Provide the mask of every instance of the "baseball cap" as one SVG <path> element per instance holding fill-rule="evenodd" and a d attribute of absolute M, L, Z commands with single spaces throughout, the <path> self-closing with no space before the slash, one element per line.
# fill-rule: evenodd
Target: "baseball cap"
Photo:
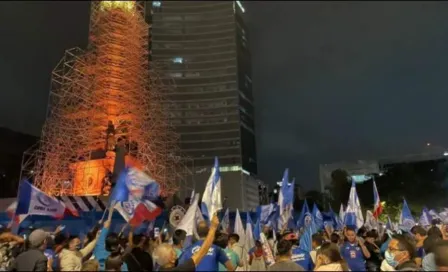
<path fill-rule="evenodd" d="M 46 232 L 42 229 L 37 229 L 33 231 L 32 231 L 28 238 L 28 241 L 31 247 L 37 247 L 41 245 L 46 239 L 50 237 L 50 233 Z"/>

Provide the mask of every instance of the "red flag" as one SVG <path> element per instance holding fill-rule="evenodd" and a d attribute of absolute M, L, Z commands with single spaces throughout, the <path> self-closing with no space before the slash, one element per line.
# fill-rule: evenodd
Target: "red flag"
<path fill-rule="evenodd" d="M 162 210 L 162 209 L 151 202 L 147 201 L 143 202 L 140 202 L 135 209 L 133 217 L 129 220 L 129 225 L 134 226 L 138 226 L 144 222 L 145 221 L 150 221 L 154 220 L 161 214 Z"/>

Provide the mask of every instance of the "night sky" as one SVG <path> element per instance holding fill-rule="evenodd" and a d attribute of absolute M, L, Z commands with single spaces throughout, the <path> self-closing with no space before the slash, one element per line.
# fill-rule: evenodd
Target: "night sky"
<path fill-rule="evenodd" d="M 301 185 L 308 189 L 317 188 L 319 163 L 328 163 L 348 160 L 367 159 L 421 152 L 426 141 L 448 147 L 448 128 L 444 120 L 448 113 L 448 13 L 448 3 L 444 2 L 253 2 L 245 4 L 250 29 L 253 64 L 253 78 L 257 120 L 259 174 L 266 182 L 281 178 L 283 168 L 288 167 Z M 89 15 L 89 2 L 17 2 L 0 2 L 0 76 L 1 80 L 0 103 L 0 125 L 19 131 L 39 135 L 44 120 L 48 96 L 51 71 L 61 58 L 65 49 L 86 46 Z"/>

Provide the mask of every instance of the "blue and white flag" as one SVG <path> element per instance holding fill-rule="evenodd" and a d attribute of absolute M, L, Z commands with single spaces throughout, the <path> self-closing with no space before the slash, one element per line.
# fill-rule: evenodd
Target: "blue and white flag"
<path fill-rule="evenodd" d="M 314 203 L 312 212 L 313 218 L 317 228 L 319 229 L 323 229 L 324 228 L 323 217 L 321 213 L 316 204 L 317 203 Z"/>
<path fill-rule="evenodd" d="M 386 228 L 387 230 L 391 230 L 391 231 L 395 230 L 394 224 L 392 222 L 389 216 L 387 216 Z"/>
<path fill-rule="evenodd" d="M 343 205 L 341 202 L 339 213 L 339 217 L 342 222 L 344 222 L 345 216 L 345 210 Z"/>
<path fill-rule="evenodd" d="M 309 252 L 312 250 L 312 235 L 318 232 L 317 226 L 316 225 L 313 219 L 310 225 L 310 226 L 305 227 L 305 230 L 303 234 L 301 235 L 299 243 L 300 243 L 299 246 L 301 249 L 306 251 Z"/>
<path fill-rule="evenodd" d="M 230 234 L 230 224 L 229 213 L 229 209 L 227 208 L 221 221 L 221 227 L 224 232 Z"/>
<path fill-rule="evenodd" d="M 429 214 L 431 217 L 430 224 L 432 220 L 433 219 L 440 219 L 441 221 L 441 217 L 439 216 L 439 212 L 438 214 L 434 209 L 430 209 L 432 210 L 429 210 Z"/>
<path fill-rule="evenodd" d="M 195 194 L 197 195 L 193 198 L 193 202 L 190 206 L 182 219 L 177 226 L 176 229 L 180 229 L 185 231 L 187 235 L 187 238 L 184 244 L 184 248 L 185 248 L 191 244 L 192 238 L 196 231 L 197 222 L 198 218 L 197 217 L 197 213 L 199 209 L 198 204 L 199 198 L 199 194 Z"/>
<path fill-rule="evenodd" d="M 110 203 L 115 202 L 121 202 L 128 201 L 139 202 L 143 200 L 147 200 L 152 201 L 156 200 L 160 194 L 160 187 L 158 183 L 152 178 L 142 171 L 138 169 L 130 167 L 123 170 L 120 174 L 116 184 L 109 198 Z"/>
<path fill-rule="evenodd" d="M 355 182 L 353 181 L 352 180 L 352 184 L 346 211 L 345 212 L 345 217 L 344 222 L 346 226 L 351 226 L 356 228 L 357 229 L 361 228 L 364 224 L 364 220 L 360 204 L 359 199 L 357 195 Z"/>
<path fill-rule="evenodd" d="M 203 214 L 206 219 L 210 220 L 213 215 L 217 212 L 222 209 L 221 188 L 221 180 L 218 159 L 219 158 L 215 157 L 215 163 L 208 181 L 205 188 L 202 200 L 202 206 L 201 204 Z"/>
<path fill-rule="evenodd" d="M 252 229 L 253 231 L 253 225 L 249 212 L 247 212 L 246 215 L 246 226 L 245 237 L 246 235 L 245 244 L 246 248 L 250 250 L 251 249 L 255 246 L 254 235 Z"/>
<path fill-rule="evenodd" d="M 289 185 L 289 169 L 285 169 L 282 180 L 282 183 L 279 194 L 278 203 L 280 211 L 280 218 L 278 228 L 281 229 L 287 226 L 288 221 L 292 215 L 293 207 L 293 196 L 294 184 Z"/>
<path fill-rule="evenodd" d="M 266 224 L 273 219 L 273 216 L 275 216 L 276 206 L 275 204 L 269 204 L 267 205 L 261 205 L 256 207 L 257 216 L 260 220 L 261 225 L 262 224 Z"/>
<path fill-rule="evenodd" d="M 439 215 L 440 217 L 442 222 L 444 223 L 442 224 L 448 224 L 448 209 L 444 208 L 446 209 L 439 213 Z"/>
<path fill-rule="evenodd" d="M 300 228 L 306 227 L 310 226 L 313 220 L 312 214 L 310 212 L 309 207 L 306 200 L 305 200 L 303 205 L 302 206 L 302 210 L 300 214 L 300 216 L 297 222 L 297 226 Z"/>
<path fill-rule="evenodd" d="M 235 217 L 234 230 L 233 232 L 237 234 L 238 234 L 240 243 L 241 245 L 246 241 L 245 238 L 245 232 L 244 228 L 239 211 L 238 209 L 237 209 Z"/>
<path fill-rule="evenodd" d="M 429 213 L 428 209 L 425 206 L 422 211 L 422 213 L 419 219 L 419 225 L 424 226 L 430 226 L 431 224 L 432 219 L 430 214 Z"/>
<path fill-rule="evenodd" d="M 57 218 L 63 218 L 65 214 L 78 215 L 77 211 L 68 210 L 62 201 L 60 201 L 54 197 L 48 195 L 31 184 L 27 181 L 22 181 L 19 186 L 18 198 L 15 212 L 15 216 L 24 215 L 38 215 L 49 216 Z"/>
<path fill-rule="evenodd" d="M 399 221 L 400 228 L 405 231 L 408 232 L 416 225 L 416 223 L 409 208 L 407 203 L 405 199 L 403 199 L 403 205 L 402 210 Z"/>

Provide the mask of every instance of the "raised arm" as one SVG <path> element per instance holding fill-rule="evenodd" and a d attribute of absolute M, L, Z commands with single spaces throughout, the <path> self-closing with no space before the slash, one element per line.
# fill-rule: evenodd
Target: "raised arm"
<path fill-rule="evenodd" d="M 213 217 L 211 222 L 211 226 L 208 234 L 201 247 L 192 257 L 193 262 L 197 265 L 207 253 L 211 246 L 213 242 L 215 235 L 216 232 L 219 225 L 219 220 L 216 214 Z"/>

